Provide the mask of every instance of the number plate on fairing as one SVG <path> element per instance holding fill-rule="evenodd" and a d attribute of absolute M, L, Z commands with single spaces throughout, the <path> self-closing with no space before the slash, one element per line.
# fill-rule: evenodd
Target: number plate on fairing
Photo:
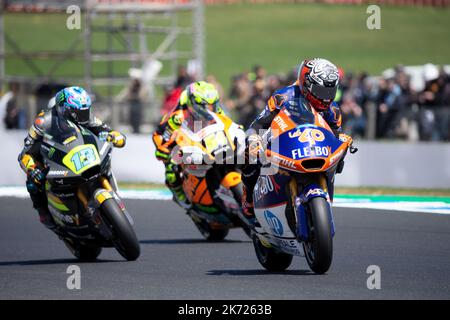
<path fill-rule="evenodd" d="M 97 150 L 95 146 L 91 144 L 78 146 L 72 149 L 63 159 L 63 164 L 72 171 L 76 174 L 80 174 L 89 169 L 95 166 L 100 164 L 100 157 Z"/>

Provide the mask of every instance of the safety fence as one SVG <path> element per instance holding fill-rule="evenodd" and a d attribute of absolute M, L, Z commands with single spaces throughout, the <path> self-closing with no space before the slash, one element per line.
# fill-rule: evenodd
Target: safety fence
<path fill-rule="evenodd" d="M 336 177 L 336 185 L 348 187 L 376 187 L 421 188 L 450 188 L 450 143 L 439 142 L 433 143 L 379 142 L 355 141 L 355 145 L 360 149 L 357 153 L 347 155 L 343 173 Z M 155 149 L 150 136 L 144 135 L 128 135 L 127 146 L 123 149 L 114 150 L 112 166 L 118 181 L 153 183 L 164 183 L 164 165 L 154 157 Z M 23 140 L 26 135 L 26 131 L 0 131 L 3 152 L 0 161 L 2 172 L 0 176 L 0 186 L 17 186 L 24 185 L 25 176 L 19 167 L 17 159 L 23 144 Z"/>

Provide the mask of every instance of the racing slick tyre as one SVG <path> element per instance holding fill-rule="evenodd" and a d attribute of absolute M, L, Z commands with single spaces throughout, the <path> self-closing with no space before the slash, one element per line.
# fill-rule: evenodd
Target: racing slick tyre
<path fill-rule="evenodd" d="M 197 228 L 203 236 L 204 236 L 206 240 L 213 242 L 217 242 L 222 241 L 225 239 L 229 232 L 229 228 L 212 228 L 211 226 L 206 220 L 202 219 L 201 221 L 197 221 L 194 219 L 192 219 Z"/>
<path fill-rule="evenodd" d="M 225 239 L 229 232 L 229 229 L 227 228 L 222 228 L 220 229 L 211 229 L 210 232 L 209 237 L 207 237 L 207 240 L 210 241 L 215 242 L 222 241 Z"/>
<path fill-rule="evenodd" d="M 256 235 L 253 235 L 252 239 L 258 260 L 263 267 L 269 271 L 278 272 L 286 270 L 290 265 L 294 256 L 279 251 L 272 248 L 268 248 L 262 244 L 262 243 Z"/>
<path fill-rule="evenodd" d="M 91 245 L 82 245 L 84 244 L 77 243 L 72 240 L 68 239 L 63 239 L 64 244 L 65 244 L 75 257 L 82 261 L 95 261 L 100 254 L 102 250 L 102 248 L 97 246 Z"/>
<path fill-rule="evenodd" d="M 312 199 L 309 203 L 310 214 L 308 216 L 308 220 L 310 235 L 310 240 L 307 242 L 303 242 L 303 248 L 307 262 L 312 271 L 318 274 L 323 274 L 328 271 L 332 261 L 333 249 L 332 243 L 331 222 L 329 210 L 330 210 L 328 203 L 325 198 L 317 197 Z"/>
<path fill-rule="evenodd" d="M 140 255 L 140 246 L 134 230 L 129 221 L 118 205 L 115 199 L 111 198 L 103 202 L 101 206 L 102 215 L 106 222 L 110 227 L 113 232 L 115 238 L 113 240 L 115 246 L 118 252 L 128 261 L 135 261 Z"/>

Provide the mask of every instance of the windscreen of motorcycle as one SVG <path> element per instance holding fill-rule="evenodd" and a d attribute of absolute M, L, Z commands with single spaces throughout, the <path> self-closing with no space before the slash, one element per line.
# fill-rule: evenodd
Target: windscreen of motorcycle
<path fill-rule="evenodd" d="M 197 113 L 186 118 L 183 125 L 198 137 L 202 144 L 210 155 L 214 156 L 217 161 L 224 161 L 230 157 L 233 157 L 232 149 L 227 138 L 222 124 L 217 122 L 217 120 L 212 113 L 206 111 L 203 113 Z"/>
<path fill-rule="evenodd" d="M 312 112 L 311 108 L 305 99 L 300 98 L 298 99 L 294 99 L 284 104 L 286 110 L 288 115 L 289 115 L 291 120 L 300 125 L 305 124 L 314 124 L 315 120 L 314 114 Z"/>
<path fill-rule="evenodd" d="M 216 122 L 212 115 L 210 114 L 205 110 L 204 112 L 191 113 L 187 113 L 187 116 L 184 121 L 184 125 L 190 130 L 194 133 L 197 133 L 208 126 L 216 123 Z"/>
<path fill-rule="evenodd" d="M 52 119 L 51 125 L 46 133 L 51 136 L 53 141 L 63 144 L 69 137 L 77 136 L 77 128 L 74 124 L 63 118 L 54 116 Z"/>

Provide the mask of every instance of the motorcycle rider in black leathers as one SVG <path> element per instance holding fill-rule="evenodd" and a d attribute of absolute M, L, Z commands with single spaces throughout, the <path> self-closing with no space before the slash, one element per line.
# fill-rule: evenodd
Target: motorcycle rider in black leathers
<path fill-rule="evenodd" d="M 25 146 L 19 155 L 18 160 L 22 169 L 27 175 L 26 186 L 31 198 L 34 207 L 38 212 L 41 222 L 48 228 L 56 232 L 59 230 L 48 208 L 48 202 L 45 190 L 46 176 L 47 171 L 44 166 L 41 151 L 41 144 L 45 135 L 56 128 L 62 129 L 70 125 L 68 121 L 82 126 L 98 136 L 102 135 L 116 147 L 120 148 L 124 146 L 126 141 L 125 136 L 116 131 L 112 131 L 110 127 L 91 114 L 91 99 L 85 90 L 79 87 L 68 87 L 58 92 L 55 97 L 55 105 L 47 111 L 43 111 L 38 114 L 24 141 Z"/>

